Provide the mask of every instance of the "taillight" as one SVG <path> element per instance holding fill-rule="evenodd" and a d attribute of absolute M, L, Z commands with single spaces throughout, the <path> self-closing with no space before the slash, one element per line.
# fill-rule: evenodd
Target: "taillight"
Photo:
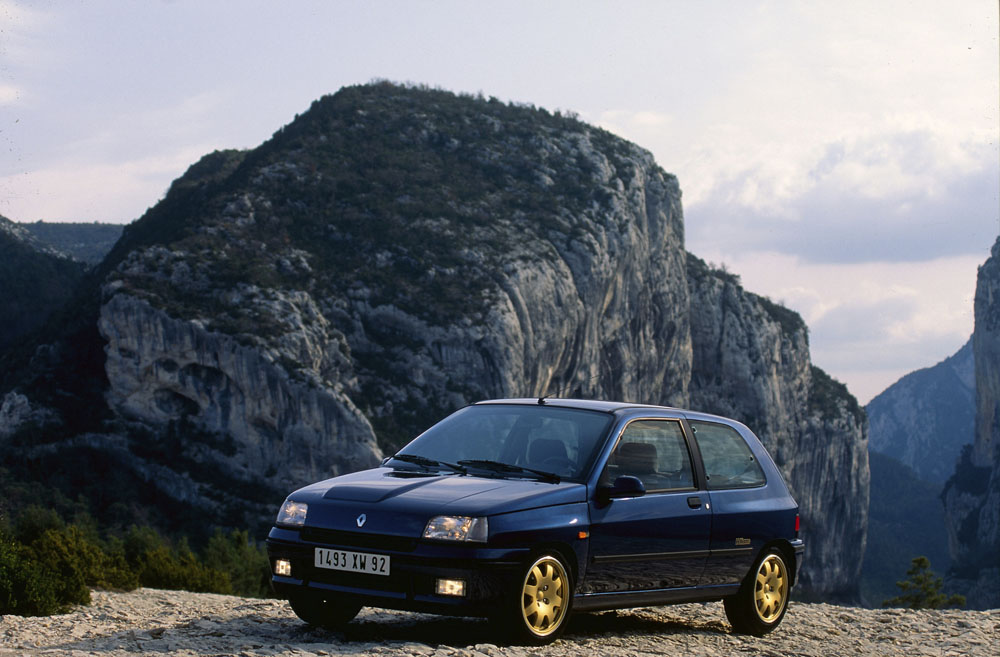
<path fill-rule="evenodd" d="M 794 526 L 795 532 L 797 537 L 800 530 L 800 516 L 797 514 L 795 518 L 795 522 Z"/>

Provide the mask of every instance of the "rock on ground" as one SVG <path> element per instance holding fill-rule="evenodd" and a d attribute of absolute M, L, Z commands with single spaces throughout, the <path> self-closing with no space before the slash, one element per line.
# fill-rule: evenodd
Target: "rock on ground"
<path fill-rule="evenodd" d="M 344 633 L 312 629 L 298 620 L 284 601 L 145 589 L 125 593 L 94 591 L 92 604 L 64 615 L 38 618 L 7 616 L 0 619 L 0 656 L 109 656 L 143 654 L 187 656 L 236 655 L 241 657 L 387 655 L 391 656 L 564 655 L 590 654 L 632 656 L 675 654 L 705 656 L 755 655 L 788 655 L 825 657 L 836 654 L 930 656 L 994 656 L 1000 641 L 1000 611 L 869 609 L 793 602 L 781 627 L 764 639 L 731 634 L 720 602 L 575 615 L 562 639 L 549 646 L 538 648 L 497 645 L 486 621 L 438 617 L 366 608 Z"/>

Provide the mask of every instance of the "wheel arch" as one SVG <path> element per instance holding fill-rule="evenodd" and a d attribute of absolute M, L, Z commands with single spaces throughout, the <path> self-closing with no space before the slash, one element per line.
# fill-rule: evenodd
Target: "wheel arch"
<path fill-rule="evenodd" d="M 524 560 L 526 564 L 536 559 L 542 554 L 547 553 L 555 553 L 563 562 L 566 566 L 572 579 L 573 589 L 575 590 L 579 582 L 579 556 L 572 546 L 567 543 L 559 541 L 547 541 L 532 546 L 527 558 Z"/>

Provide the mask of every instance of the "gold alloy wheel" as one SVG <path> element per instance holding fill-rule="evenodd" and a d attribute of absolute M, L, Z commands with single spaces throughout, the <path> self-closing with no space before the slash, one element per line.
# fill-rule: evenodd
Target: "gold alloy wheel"
<path fill-rule="evenodd" d="M 785 565 L 782 559 L 776 554 L 770 554 L 761 563 L 756 578 L 754 599 L 756 611 L 761 621 L 770 624 L 778 620 L 787 602 L 788 592 L 788 579 Z"/>
<path fill-rule="evenodd" d="M 568 577 L 565 569 L 558 559 L 551 556 L 542 556 L 528 570 L 522 589 L 522 617 L 528 629 L 537 636 L 546 636 L 556 631 L 560 626 L 564 618 L 569 593 L 568 588 Z"/>

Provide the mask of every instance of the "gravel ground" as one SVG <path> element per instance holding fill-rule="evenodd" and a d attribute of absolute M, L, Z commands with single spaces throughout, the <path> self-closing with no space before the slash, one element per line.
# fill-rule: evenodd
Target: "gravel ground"
<path fill-rule="evenodd" d="M 624 657 L 650 655 L 701 655 L 723 657 L 731 655 L 789 655 L 827 657 L 831 655 L 996 656 L 1000 650 L 1000 611 L 950 611 L 870 610 L 822 604 L 792 603 L 782 624 L 773 634 L 761 639 L 731 634 L 720 603 L 694 604 L 572 616 L 564 638 L 547 647 L 498 646 L 485 621 L 438 617 L 365 608 L 344 633 L 312 629 L 297 620 L 285 602 L 149 589 L 127 593 L 94 591 L 92 604 L 64 615 L 42 618 L 3 617 L 0 621 L 0 656 L 110 656 L 136 654 L 190 656 L 229 655 L 250 656 L 449 655 L 607 655 Z"/>

